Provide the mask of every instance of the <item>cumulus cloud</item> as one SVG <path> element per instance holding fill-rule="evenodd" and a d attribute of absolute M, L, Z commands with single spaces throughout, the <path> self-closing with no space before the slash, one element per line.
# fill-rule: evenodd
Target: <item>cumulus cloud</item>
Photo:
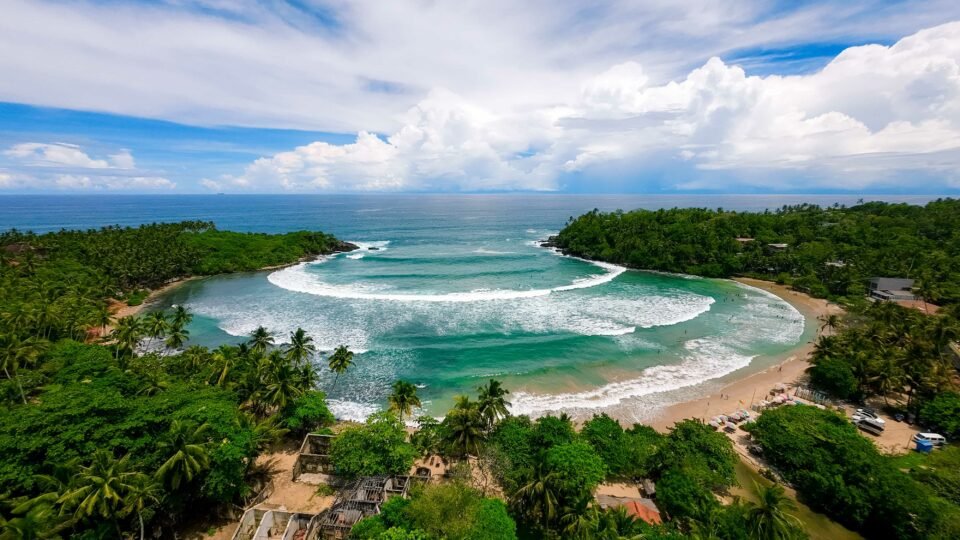
<path fill-rule="evenodd" d="M 94 157 L 75 144 L 26 142 L 14 145 L 1 153 L 14 169 L 10 172 L 0 173 L 0 188 L 32 190 L 42 189 L 79 190 L 138 190 L 145 191 L 174 189 L 177 184 L 164 177 L 146 174 L 136 168 L 135 161 L 130 151 L 123 149 L 103 157 Z"/>
<path fill-rule="evenodd" d="M 353 144 L 339 145 L 318 142 L 257 160 L 227 183 L 235 188 L 344 191 L 413 189 L 474 190 L 515 189 L 550 190 L 563 188 L 564 174 L 591 172 L 616 162 L 629 163 L 636 171 L 660 165 L 666 159 L 686 174 L 673 187 L 703 189 L 710 171 L 767 171 L 764 175 L 743 174 L 743 181 L 771 188 L 789 188 L 819 182 L 834 188 L 855 189 L 888 180 L 894 172 L 908 170 L 942 174 L 960 167 L 960 23 L 951 23 L 916 33 L 890 46 L 871 45 L 847 49 L 817 73 L 792 76 L 748 76 L 743 69 L 714 57 L 680 79 L 656 86 L 637 62 L 621 63 L 583 81 L 579 95 L 570 102 L 518 112 L 494 112 L 446 90 L 435 90 L 402 117 L 402 126 L 384 139 L 362 130 Z"/>

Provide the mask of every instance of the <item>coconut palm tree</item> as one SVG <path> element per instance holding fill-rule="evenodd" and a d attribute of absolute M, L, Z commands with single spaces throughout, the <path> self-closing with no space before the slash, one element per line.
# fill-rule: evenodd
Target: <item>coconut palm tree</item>
<path fill-rule="evenodd" d="M 22 340 L 16 335 L 10 335 L 0 339 L 0 364 L 7 378 L 16 380 L 23 404 L 27 403 L 19 373 L 20 367 L 32 367 L 37 363 L 46 346 L 47 342 L 34 337 Z"/>
<path fill-rule="evenodd" d="M 455 406 L 447 415 L 443 422 L 447 432 L 447 442 L 454 450 L 458 454 L 462 456 L 477 455 L 479 451 L 479 445 L 482 440 L 485 424 L 480 414 L 476 403 L 471 403 L 467 396 L 456 396 L 455 401 Z"/>
<path fill-rule="evenodd" d="M 316 348 L 313 342 L 313 338 L 306 334 L 304 330 L 298 327 L 290 336 L 290 342 L 286 348 L 285 353 L 288 359 L 292 360 L 296 364 L 304 363 L 310 356 L 316 352 Z"/>
<path fill-rule="evenodd" d="M 789 512 L 797 507 L 786 495 L 783 487 L 777 484 L 764 487 L 754 483 L 754 489 L 760 500 L 756 503 L 747 502 L 746 522 L 749 535 L 753 540 L 789 540 L 798 538 L 798 532 L 803 530 L 799 520 Z"/>
<path fill-rule="evenodd" d="M 194 345 L 185 350 L 182 356 L 186 363 L 186 366 L 194 373 L 210 359 L 210 353 L 204 346 Z"/>
<path fill-rule="evenodd" d="M 842 319 L 839 315 L 835 314 L 828 314 L 820 317 L 819 319 L 821 323 L 820 330 L 821 333 L 825 332 L 826 329 L 830 329 L 832 334 L 836 332 L 840 327 L 842 323 Z"/>
<path fill-rule="evenodd" d="M 340 345 L 329 358 L 328 361 L 329 369 L 336 373 L 335 380 L 331 389 L 335 388 L 340 375 L 348 370 L 353 364 L 353 353 L 344 345 Z"/>
<path fill-rule="evenodd" d="M 139 474 L 129 469 L 129 454 L 119 459 L 115 458 L 111 452 L 102 449 L 95 451 L 88 466 L 80 466 L 68 491 L 61 496 L 58 502 L 65 507 L 74 509 L 74 516 L 78 519 L 103 519 L 114 521 L 121 516 L 124 498 L 131 488 L 134 477 Z"/>
<path fill-rule="evenodd" d="M 235 349 L 227 345 L 221 345 L 212 353 L 212 362 L 215 367 L 211 377 L 211 382 L 216 385 L 222 387 L 227 383 L 228 376 L 235 361 L 236 352 Z"/>
<path fill-rule="evenodd" d="M 280 356 L 278 351 L 274 351 L 266 361 L 265 385 L 263 389 L 263 400 L 277 411 L 284 409 L 304 392 L 298 385 L 299 379 L 299 373 L 295 368 L 285 361 Z"/>
<path fill-rule="evenodd" d="M 108 327 L 113 319 L 109 306 L 105 304 L 100 304 L 92 315 L 92 324 L 100 328 L 100 335 L 105 337 L 107 325 Z"/>
<path fill-rule="evenodd" d="M 274 335 L 263 326 L 259 326 L 251 333 L 251 337 L 248 343 L 251 350 L 256 353 L 264 354 L 268 348 L 274 345 Z"/>
<path fill-rule="evenodd" d="M 147 315 L 144 324 L 145 331 L 148 336 L 156 340 L 162 340 L 166 335 L 170 329 L 170 325 L 164 313 L 160 311 L 156 311 Z"/>
<path fill-rule="evenodd" d="M 478 388 L 479 396 L 479 410 L 481 415 L 487 423 L 487 427 L 492 427 L 496 422 L 505 417 L 509 416 L 509 412 L 508 407 L 512 404 L 504 398 L 510 392 L 503 388 L 500 382 L 494 379 L 490 379 L 487 385 Z"/>
<path fill-rule="evenodd" d="M 209 467 L 209 460 L 208 443 L 206 436 L 208 425 L 204 424 L 195 426 L 173 419 L 166 437 L 159 443 L 162 448 L 168 449 L 170 456 L 155 473 L 156 479 L 172 490 L 177 490 L 180 486 L 188 483 Z"/>
<path fill-rule="evenodd" d="M 162 486 L 149 476 L 141 473 L 139 473 L 131 478 L 124 501 L 123 514 L 135 513 L 138 519 L 140 531 L 140 540 L 144 540 L 145 534 L 145 525 L 143 519 L 143 511 L 151 505 L 159 503 L 163 494 Z"/>
<path fill-rule="evenodd" d="M 114 329 L 111 334 L 111 338 L 115 341 L 115 358 L 119 363 L 121 356 L 128 356 L 133 352 L 143 335 L 143 326 L 141 320 L 134 316 L 127 316 L 117 320 Z"/>
<path fill-rule="evenodd" d="M 393 385 L 393 391 L 388 398 L 389 408 L 392 412 L 398 413 L 402 423 L 405 416 L 412 414 L 412 409 L 422 407 L 421 401 L 417 395 L 417 387 L 408 381 L 398 380 Z"/>
<path fill-rule="evenodd" d="M 183 305 L 178 305 L 174 307 L 172 319 L 172 325 L 176 326 L 178 325 L 182 327 L 187 325 L 193 320 L 193 316 Z"/>
<path fill-rule="evenodd" d="M 166 347 L 172 349 L 180 349 L 189 338 L 189 331 L 180 324 L 175 323 L 172 324 L 167 338 L 165 342 Z"/>
<path fill-rule="evenodd" d="M 558 510 L 557 490 L 554 484 L 555 479 L 552 473 L 548 473 L 542 465 L 537 466 L 528 480 L 516 490 L 510 499 L 510 503 L 517 513 L 523 516 L 531 522 L 538 523 L 545 528 L 556 518 Z"/>
<path fill-rule="evenodd" d="M 60 515 L 50 503 L 20 505 L 12 510 L 15 516 L 5 522 L 0 517 L 0 540 L 25 540 L 60 539 L 60 533 L 70 526 L 70 517 Z"/>
<path fill-rule="evenodd" d="M 587 540 L 593 539 L 599 523 L 599 511 L 592 493 L 586 493 L 575 499 L 569 506 L 565 507 L 560 522 L 563 527 L 564 538 Z"/>

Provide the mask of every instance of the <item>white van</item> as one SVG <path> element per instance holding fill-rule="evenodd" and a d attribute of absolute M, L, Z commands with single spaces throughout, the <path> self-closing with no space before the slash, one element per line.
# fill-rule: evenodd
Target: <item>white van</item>
<path fill-rule="evenodd" d="M 936 446 L 940 446 L 946 444 L 946 439 L 941 435 L 934 433 L 918 433 L 913 436 L 913 442 L 928 441 L 932 443 Z"/>

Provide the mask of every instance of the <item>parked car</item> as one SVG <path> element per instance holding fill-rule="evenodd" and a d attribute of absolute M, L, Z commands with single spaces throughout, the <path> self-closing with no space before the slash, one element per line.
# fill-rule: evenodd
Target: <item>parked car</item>
<path fill-rule="evenodd" d="M 934 433 L 917 433 L 912 438 L 914 442 L 924 441 L 928 441 L 937 446 L 945 445 L 947 441 L 944 436 Z"/>

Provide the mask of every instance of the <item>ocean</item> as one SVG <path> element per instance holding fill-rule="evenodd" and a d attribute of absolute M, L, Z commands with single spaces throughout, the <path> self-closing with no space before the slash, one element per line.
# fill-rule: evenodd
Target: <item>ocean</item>
<path fill-rule="evenodd" d="M 537 245 L 537 241 L 557 232 L 569 218 L 595 208 L 603 210 L 692 206 L 762 211 L 800 202 L 854 204 L 859 197 L 739 195 L 707 196 L 488 195 L 128 196 L 0 196 L 0 230 L 13 227 L 38 231 L 198 219 L 213 221 L 219 228 L 240 231 L 279 232 L 303 229 L 322 230 L 361 246 L 361 250 L 276 270 L 192 280 L 161 297 L 155 309 L 184 304 L 196 315 L 189 329 L 192 343 L 210 346 L 239 342 L 260 324 L 277 333 L 278 342 L 299 326 L 313 336 L 322 353 L 316 360 L 323 373 L 319 386 L 328 392 L 336 415 L 357 420 L 384 406 L 392 382 L 401 378 L 417 385 L 427 415 L 442 416 L 458 394 L 472 394 L 490 378 L 499 378 L 510 391 L 513 412 L 534 415 L 563 410 L 582 417 L 602 409 L 614 409 L 619 417 L 642 421 L 662 406 L 717 387 L 723 380 L 766 367 L 814 335 L 816 324 L 774 295 L 729 281 L 637 271 L 565 257 Z M 355 352 L 355 366 L 332 387 L 333 377 L 325 368 L 324 355 L 342 343 Z M 891 199 L 923 204 L 930 197 L 900 197 Z"/>

